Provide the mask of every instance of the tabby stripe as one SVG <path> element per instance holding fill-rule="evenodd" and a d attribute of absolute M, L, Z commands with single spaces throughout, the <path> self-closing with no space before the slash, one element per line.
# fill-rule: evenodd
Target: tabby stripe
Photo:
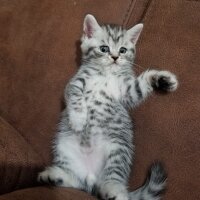
<path fill-rule="evenodd" d="M 73 96 L 80 97 L 82 95 L 75 93 L 77 92 L 72 92 L 71 95 Z M 82 90 L 81 88 L 82 92 L 84 91 Z M 79 100 L 81 100 L 80 98 Z M 78 99 L 77 98 L 77 100 L 78 100 Z"/>
<path fill-rule="evenodd" d="M 86 92 L 88 94 L 92 92 L 92 90 L 90 90 Z"/>
<path fill-rule="evenodd" d="M 110 108 L 115 111 L 115 107 L 109 103 L 104 104 Z"/>
<path fill-rule="evenodd" d="M 66 167 L 69 163 L 66 161 L 58 161 L 53 163 L 55 164 L 55 165 L 61 168 L 64 168 L 64 165 L 66 169 Z"/>
<path fill-rule="evenodd" d="M 121 154 L 126 154 L 128 153 L 124 150 L 126 149 L 119 149 L 115 151 L 110 154 L 108 158 L 109 159 L 113 157 L 117 156 Z"/>
<path fill-rule="evenodd" d="M 89 69 L 99 72 L 99 69 L 93 68 L 95 67 L 90 67 L 88 66 Z"/>
<path fill-rule="evenodd" d="M 93 51 L 95 47 L 89 47 L 89 48 L 85 54 L 87 57 L 90 53 L 91 52 Z"/>
<path fill-rule="evenodd" d="M 127 95 L 127 97 L 129 101 L 126 102 L 126 103 L 128 107 L 132 107 L 134 104 L 135 103 L 132 96 L 131 95 Z"/>
<path fill-rule="evenodd" d="M 112 115 L 114 115 L 114 112 L 109 108 L 104 108 L 104 111 Z M 117 128 L 117 130 L 118 130 L 118 129 Z"/>
<path fill-rule="evenodd" d="M 108 181 L 113 180 L 111 181 L 121 182 L 122 180 L 118 178 L 114 177 L 111 178 L 111 180 L 109 176 L 106 180 L 105 178 L 105 182 Z"/>
<path fill-rule="evenodd" d="M 135 53 L 135 49 L 134 48 L 130 48 L 130 51 L 134 54 Z"/>
<path fill-rule="evenodd" d="M 120 171 L 120 173 L 121 171 L 125 178 L 126 177 L 127 178 L 128 177 L 128 173 L 129 171 L 126 166 L 126 165 L 123 166 L 123 167 L 120 165 L 121 166 L 117 165 L 119 166 L 115 167 L 115 169 Z M 123 163 L 125 164 L 126 164 L 127 163 Z M 126 170 L 125 168 L 126 167 Z"/>
<path fill-rule="evenodd" d="M 153 190 L 152 188 L 148 188 L 148 193 L 154 197 L 156 197 L 164 193 L 165 191 L 165 189 L 160 189 L 162 190 L 158 189 L 160 190 Z"/>
<path fill-rule="evenodd" d="M 141 99 L 143 95 L 142 94 L 142 93 L 141 89 L 139 85 L 139 82 L 136 78 L 135 83 L 135 89 L 138 95 L 139 99 Z"/>
<path fill-rule="evenodd" d="M 119 139 L 117 140 L 122 141 L 126 143 L 127 142 L 128 144 L 129 138 L 125 138 L 123 134 L 124 133 L 125 135 L 126 133 L 125 134 L 124 132 L 119 129 L 121 128 L 115 127 L 110 127 L 110 129 L 118 131 L 120 131 L 120 135 L 115 133 L 113 133 L 109 134 L 110 138 L 115 139 Z"/>
<path fill-rule="evenodd" d="M 87 74 L 85 75 L 91 76 L 91 75 L 87 70 L 83 70 L 83 73 Z"/>
<path fill-rule="evenodd" d="M 100 58 L 104 56 L 104 55 L 94 51 L 95 56 L 98 58 Z"/>
<path fill-rule="evenodd" d="M 120 168 L 118 168 L 110 166 L 111 167 L 109 167 L 106 169 L 105 170 L 106 175 L 111 176 L 109 175 L 117 174 L 120 178 L 124 179 L 126 177 L 124 175 L 126 174 L 122 173 Z"/>
<path fill-rule="evenodd" d="M 127 144 L 127 142 L 120 141 L 113 138 L 112 137 L 112 142 L 113 144 L 117 144 L 121 146 L 126 146 Z"/>
<path fill-rule="evenodd" d="M 80 90 L 83 94 L 83 89 L 75 85 L 74 84 L 72 89 L 71 87 L 72 92 L 77 92 L 76 89 Z"/>
<path fill-rule="evenodd" d="M 103 103 L 97 100 L 95 100 L 94 104 L 97 105 L 101 105 Z"/>
<path fill-rule="evenodd" d="M 81 82 L 82 82 L 84 88 L 86 84 L 84 79 L 82 78 L 77 78 L 76 80 L 80 81 Z"/>
<path fill-rule="evenodd" d="M 123 35 L 124 34 L 121 34 L 115 38 L 115 42 L 118 43 L 121 37 L 122 39 Z"/>
<path fill-rule="evenodd" d="M 113 101 L 113 99 L 106 94 L 102 89 L 100 92 L 100 94 L 106 98 L 108 100 Z"/>
<path fill-rule="evenodd" d="M 127 93 L 130 93 L 131 85 L 128 85 L 127 89 Z"/>

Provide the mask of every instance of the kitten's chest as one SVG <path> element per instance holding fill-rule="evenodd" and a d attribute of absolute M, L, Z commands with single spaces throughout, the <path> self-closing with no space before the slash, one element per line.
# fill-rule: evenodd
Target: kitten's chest
<path fill-rule="evenodd" d="M 102 91 L 106 93 L 109 96 L 116 99 L 116 100 L 120 98 L 121 94 L 120 90 L 121 80 L 116 76 L 112 75 L 109 75 L 105 76 L 100 76 L 92 77 L 89 81 L 88 79 L 88 83 L 86 87 L 86 93 L 89 93 L 90 95 L 90 97 L 95 97 L 95 98 L 99 97 L 99 95 Z"/>

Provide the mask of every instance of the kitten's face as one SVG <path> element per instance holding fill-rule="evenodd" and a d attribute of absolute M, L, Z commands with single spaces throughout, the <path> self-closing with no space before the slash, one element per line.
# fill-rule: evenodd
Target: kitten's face
<path fill-rule="evenodd" d="M 86 15 L 84 23 L 84 33 L 82 39 L 82 45 L 81 45 L 83 56 L 83 60 L 87 62 L 95 64 L 99 64 L 106 67 L 111 67 L 116 66 L 120 67 L 127 66 L 132 66 L 134 61 L 135 53 L 135 45 L 143 26 L 141 23 L 128 30 L 126 30 L 121 27 L 108 25 L 100 27 L 95 19 L 92 15 Z"/>

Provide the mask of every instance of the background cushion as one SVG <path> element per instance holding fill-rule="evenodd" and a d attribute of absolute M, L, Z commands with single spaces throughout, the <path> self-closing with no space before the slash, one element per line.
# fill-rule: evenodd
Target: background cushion
<path fill-rule="evenodd" d="M 32 147 L 23 137 L 20 133 L 4 120 L 0 117 L 0 181 L 0 194 L 13 191 L 18 189 L 22 187 L 28 187 L 36 185 L 36 174 L 38 170 L 41 170 L 42 160 L 40 156 Z"/>
<path fill-rule="evenodd" d="M 91 196 L 84 192 L 72 189 L 49 187 L 35 187 L 37 188 L 32 188 L 21 190 L 4 195 L 0 196 L 0 200 L 39 200 L 43 199 L 50 200 L 95 200 L 95 198 Z"/>
<path fill-rule="evenodd" d="M 133 114 L 136 122 L 136 132 L 135 136 L 136 152 L 135 167 L 132 174 L 130 182 L 131 187 L 135 188 L 141 185 L 145 176 L 145 172 L 152 161 L 157 160 L 163 161 L 166 167 L 168 174 L 168 188 L 164 199 L 176 200 L 181 199 L 199 199 L 200 195 L 200 159 L 199 155 L 200 149 L 200 100 L 200 86 L 199 82 L 200 66 L 200 5 L 200 1 L 164 0 L 152 0 L 143 16 L 144 30 L 139 41 L 137 54 L 135 62 L 143 67 L 135 66 L 135 69 L 138 73 L 148 68 L 164 69 L 172 71 L 177 75 L 180 83 L 178 90 L 174 93 L 168 95 L 158 94 L 152 96 L 142 105 L 135 110 Z M 131 17 L 126 26 L 132 26 L 132 20 Z"/>

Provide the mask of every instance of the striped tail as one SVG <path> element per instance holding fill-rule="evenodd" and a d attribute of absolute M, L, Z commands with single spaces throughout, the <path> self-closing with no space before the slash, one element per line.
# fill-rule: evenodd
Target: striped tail
<path fill-rule="evenodd" d="M 161 163 L 154 163 L 150 169 L 149 175 L 144 185 L 138 189 L 134 191 L 129 193 L 129 199 L 132 200 L 160 200 L 161 198 L 161 194 L 165 191 L 166 181 L 167 176 L 165 171 L 164 168 Z"/>

